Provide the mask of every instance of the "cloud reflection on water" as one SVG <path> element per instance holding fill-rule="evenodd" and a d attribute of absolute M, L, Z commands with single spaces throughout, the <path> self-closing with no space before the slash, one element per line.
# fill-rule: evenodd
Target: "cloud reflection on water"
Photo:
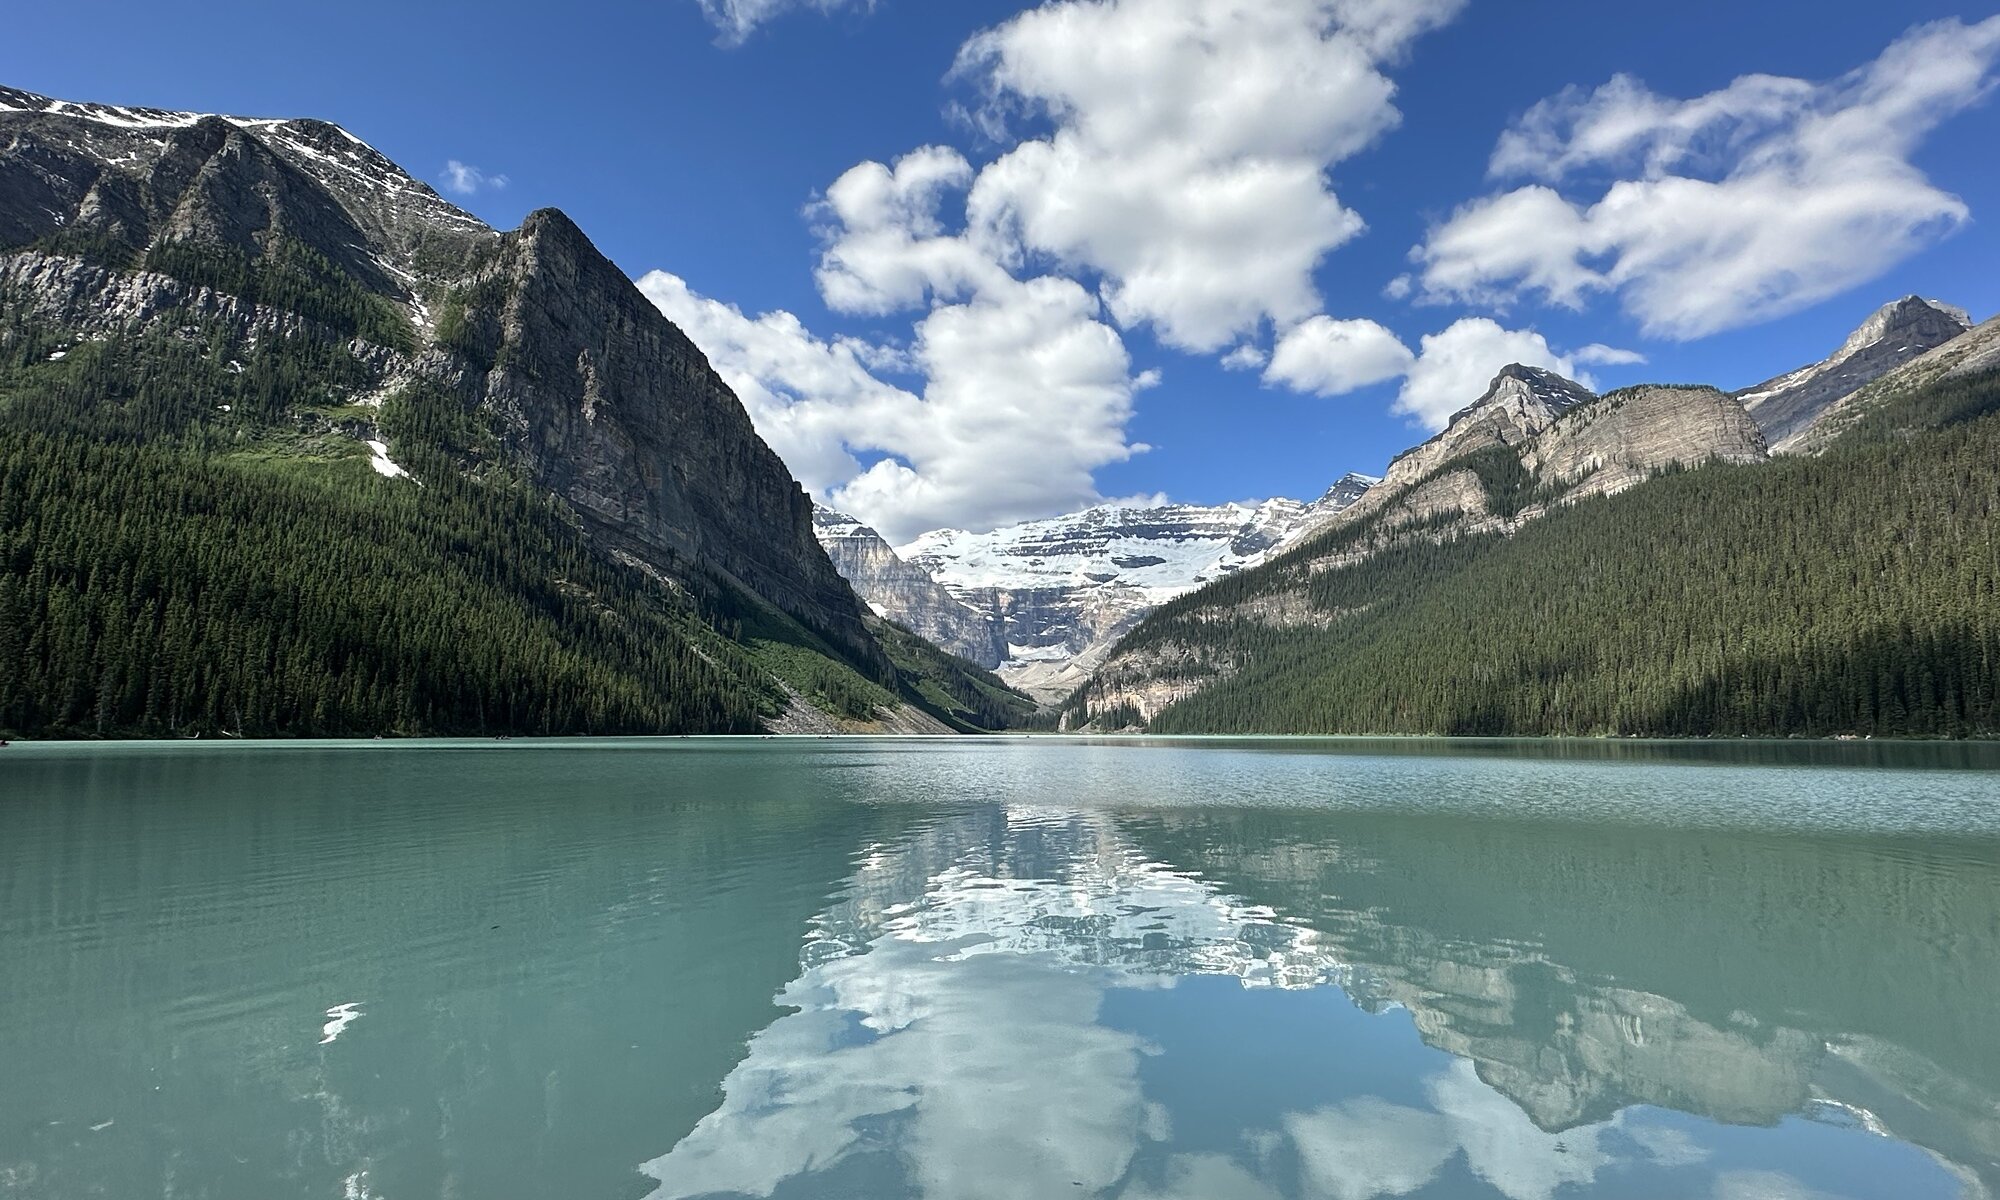
<path fill-rule="evenodd" d="M 1408 1094 L 1381 1096 L 1338 1074 L 1289 1082 L 1323 1098 L 1263 1122 L 1246 1117 L 1240 1128 L 1185 1127 L 1183 1114 L 1148 1091 L 1167 1051 L 1139 1026 L 1106 1020 L 1108 995 L 1172 991 L 1190 979 L 1235 978 L 1241 987 L 1203 998 L 1194 1018 L 1257 1022 L 1259 989 L 1340 989 L 1379 1013 L 1398 1007 L 1327 936 L 1144 855 L 1107 814 L 1006 807 L 947 818 L 900 846 L 871 848 L 844 897 L 821 916 L 804 955 L 805 971 L 778 998 L 793 1010 L 756 1035 L 723 1086 L 724 1102 L 668 1153 L 641 1168 L 659 1183 L 651 1198 L 856 1194 L 986 1200 L 1108 1195 L 1143 1200 L 1254 1200 L 1290 1196 L 1366 1200 L 1443 1186 L 1445 1194 L 1550 1200 L 1566 1189 L 1622 1194 L 1638 1177 L 1672 1177 L 1674 1194 L 1811 1196 L 1816 1191 L 1788 1173 L 1781 1139 L 1752 1167 L 1717 1168 L 1698 1138 L 1659 1110 L 1629 1107 L 1605 1119 L 1551 1133 L 1465 1059 L 1407 1037 L 1410 1017 L 1376 1016 L 1373 1032 L 1409 1043 L 1398 1051 Z M 1297 1073 L 1296 1065 L 1246 1060 L 1236 1065 L 1254 1090 L 1257 1072 Z"/>

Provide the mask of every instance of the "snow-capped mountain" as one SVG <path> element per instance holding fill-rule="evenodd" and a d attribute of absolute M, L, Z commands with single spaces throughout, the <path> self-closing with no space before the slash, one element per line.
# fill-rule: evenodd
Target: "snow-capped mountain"
<path fill-rule="evenodd" d="M 1775 451 L 1794 451 L 1821 415 L 1847 397 L 1899 367 L 1956 338 L 1972 328 L 1971 318 L 1965 309 L 1912 295 L 1878 308 L 1830 358 L 1792 371 L 1735 395 L 1756 421 Z"/>
<path fill-rule="evenodd" d="M 999 639 L 996 662 L 966 652 L 986 645 L 984 630 L 972 641 L 946 642 L 947 647 L 996 668 L 1009 683 L 1047 700 L 1061 697 L 1085 679 L 1118 638 L 1158 604 L 1258 563 L 1356 501 L 1377 480 L 1350 473 L 1311 504 L 1289 499 L 1221 505 L 1097 506 L 1080 512 L 979 533 L 945 529 L 926 533 L 894 551 L 898 566 L 908 566 L 941 585 L 959 609 L 942 614 L 961 625 L 963 610 L 980 615 Z M 853 531 L 838 521 L 823 520 L 820 537 L 844 575 L 883 614 L 918 629 L 939 623 L 939 606 L 876 552 L 862 554 Z"/>
<path fill-rule="evenodd" d="M 1143 508 L 1104 506 L 982 533 L 948 529 L 922 534 L 897 552 L 953 589 L 1119 586 L 1138 589 L 1157 603 L 1255 560 L 1284 539 L 1306 510 L 1304 503 L 1282 498 L 1259 503 L 1214 506 L 1170 505 Z"/>
<path fill-rule="evenodd" d="M 961 601 L 920 568 L 905 562 L 875 530 L 854 518 L 822 506 L 814 506 L 815 534 L 834 566 L 878 615 L 894 620 L 946 650 L 992 670 L 1006 662 L 1007 647 L 1000 621 L 989 611 Z"/>

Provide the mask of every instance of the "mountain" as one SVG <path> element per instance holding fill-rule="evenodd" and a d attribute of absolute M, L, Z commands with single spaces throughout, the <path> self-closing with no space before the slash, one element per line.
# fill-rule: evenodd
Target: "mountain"
<path fill-rule="evenodd" d="M 944 618 L 976 641 L 946 643 L 1030 694 L 1053 701 L 1066 695 L 1085 679 L 1114 643 L 1154 607 L 1205 583 L 1254 565 L 1305 530 L 1352 505 L 1375 481 L 1349 474 L 1311 504 L 1281 498 L 1257 504 L 1124 506 L 1108 505 L 983 533 L 944 529 L 924 534 L 897 550 L 898 565 L 884 569 L 879 551 L 835 553 L 835 563 L 877 609 L 921 631 Z M 946 607 L 916 576 L 934 581 L 956 607 Z M 961 613 L 971 613 L 978 623 L 967 628 Z"/>
<path fill-rule="evenodd" d="M 815 507 L 815 533 L 834 566 L 879 616 L 895 621 L 946 650 L 986 668 L 998 667 L 1007 660 L 1007 647 L 1001 623 L 994 614 L 974 608 L 956 598 L 925 571 L 904 561 L 875 530 L 847 515 L 822 507 Z"/>
<path fill-rule="evenodd" d="M 1762 435 L 1739 402 L 1711 388 L 1644 386 L 1589 400 L 1541 374 L 1509 369 L 1439 437 L 1398 460 L 1359 504 L 1269 562 L 1162 606 L 1129 634 L 1064 708 L 1068 726 L 1145 727 L 1158 732 L 1968 736 L 2000 727 L 2000 322 L 1989 322 L 1895 368 L 1826 409 L 1793 455 L 1768 458 Z"/>
<path fill-rule="evenodd" d="M 560 211 L 540 210 L 509 234 L 487 228 L 336 125 L 73 103 L 0 88 L 0 449 L 13 464 L 0 505 L 7 512 L 6 602 L 23 632 L 0 647 L 9 700 L 0 727 L 41 732 L 629 732 L 886 727 L 941 731 L 964 722 L 920 693 L 920 681 L 957 669 L 881 629 L 819 547 L 807 498 L 704 357 Z M 227 511 L 203 514 L 173 507 L 217 498 Z M 983 696 L 989 683 L 966 676 L 957 690 Z M 274 599 L 230 608 L 238 592 Z"/>
<path fill-rule="evenodd" d="M 1816 422 L 1793 439 L 1788 448 L 1798 453 L 1821 454 L 1859 426 L 1876 425 L 1879 433 L 1882 421 L 1907 420 L 1907 407 L 1897 401 L 1912 394 L 1955 381 L 1971 379 L 2000 368 L 2000 319 L 1991 319 L 1911 360 L 1826 407 Z"/>
<path fill-rule="evenodd" d="M 1602 397 L 1552 371 L 1515 364 L 1502 370 L 1483 395 L 1458 412 L 1437 436 L 1395 458 L 1382 479 L 1350 473 L 1310 506 L 1282 499 L 1254 505 L 1136 509 L 1103 507 L 981 534 L 945 529 L 920 536 L 897 553 L 886 545 L 834 555 L 837 567 L 874 606 L 923 631 L 927 613 L 946 613 L 964 640 L 942 642 L 1035 695 L 1054 699 L 1086 683 L 1123 636 L 1158 605 L 1252 566 L 1336 523 L 1374 517 L 1376 541 L 1343 550 L 1346 557 L 1369 553 L 1408 530 L 1444 519 L 1458 532 L 1517 528 L 1554 505 L 1624 490 L 1664 468 L 1708 461 L 1755 462 L 1767 457 L 1766 438 L 1740 403 L 1709 387 L 1644 387 Z M 1828 406 L 1898 365 L 1903 348 L 1929 343 L 1962 325 L 1947 307 L 1919 300 L 1887 306 L 1853 335 L 1836 359 L 1787 375 L 1789 391 L 1768 387 L 1776 411 L 1801 412 L 1797 397 L 1811 395 Z M 1003 649 L 994 657 L 986 628 L 965 634 L 960 613 L 969 607 L 1003 630 Z M 960 605 L 948 608 L 925 581 L 937 582 Z"/>
<path fill-rule="evenodd" d="M 1877 309 L 1827 360 L 1797 369 L 1734 395 L 1757 422 L 1774 451 L 1791 451 L 1828 408 L 1911 360 L 1965 333 L 1973 325 L 1965 310 L 1912 295 Z"/>
<path fill-rule="evenodd" d="M 1558 506 L 1631 488 L 1660 470 L 1710 461 L 1758 462 L 1768 454 L 1761 435 L 1740 405 L 1713 388 L 1644 386 L 1600 396 L 1553 372 L 1515 364 L 1502 369 L 1479 399 L 1458 412 L 1442 432 L 1393 460 L 1380 484 L 1342 511 L 1333 526 L 1366 532 L 1339 542 L 1339 551 L 1321 565 L 1351 563 L 1409 538 L 1429 539 L 1479 532 L 1511 532 Z"/>

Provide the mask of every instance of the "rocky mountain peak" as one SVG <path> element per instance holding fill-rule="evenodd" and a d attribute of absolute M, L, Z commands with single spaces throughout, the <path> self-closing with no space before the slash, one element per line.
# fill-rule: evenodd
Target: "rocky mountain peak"
<path fill-rule="evenodd" d="M 10 197 L 0 197 L 0 244 L 17 245 L 59 236 L 105 239 L 137 253 L 161 241 L 197 236 L 247 250 L 272 235 L 296 238 L 368 283 L 373 290 L 409 295 L 416 280 L 445 275 L 475 245 L 500 236 L 477 218 L 451 204 L 354 134 L 322 120 L 233 116 L 66 101 L 0 85 L 0 169 L 17 164 Z M 392 288 L 382 272 L 401 281 Z"/>
<path fill-rule="evenodd" d="M 1332 515 L 1350 506 L 1370 489 L 1382 481 L 1380 477 L 1367 475 L 1356 472 L 1349 472 L 1338 480 L 1309 507 Z"/>
<path fill-rule="evenodd" d="M 1400 487 L 1452 457 L 1492 445 L 1517 445 L 1540 434 L 1565 413 L 1599 398 L 1591 390 L 1554 372 L 1517 363 L 1502 368 L 1479 398 L 1453 415 L 1443 430 L 1427 441 L 1400 454 L 1391 463 L 1387 481 Z"/>
<path fill-rule="evenodd" d="M 1972 328 L 1971 315 L 1964 309 L 1915 295 L 1911 295 L 1885 305 L 1874 313 L 1849 336 L 1834 356 L 1834 360 L 1846 359 L 1863 350 L 1895 337 L 1926 339 L 1933 345 Z"/>
<path fill-rule="evenodd" d="M 823 540 L 829 537 L 855 537 L 871 535 L 879 536 L 873 529 L 851 516 L 815 502 L 813 513 L 815 533 Z"/>
<path fill-rule="evenodd" d="M 1528 433 L 1537 432 L 1569 409 L 1597 398 L 1589 389 L 1552 371 L 1516 363 L 1504 367 L 1496 376 L 1483 396 L 1453 418 L 1454 423 L 1461 418 L 1481 410 L 1503 409 L 1520 420 Z"/>
<path fill-rule="evenodd" d="M 872 527 L 849 515 L 816 503 L 813 508 L 813 532 L 835 568 L 878 615 L 891 619 L 953 653 L 988 668 L 999 667 L 1008 658 L 1005 630 L 1000 616 L 962 602 L 921 568 L 904 561 Z"/>
<path fill-rule="evenodd" d="M 567 503 L 603 553 L 669 576 L 732 584 L 785 612 L 873 677 L 888 678 L 889 665 L 865 625 L 862 607 L 814 540 L 809 501 L 705 357 L 562 212 L 544 208 L 505 236 L 455 207 L 349 132 L 325 121 L 234 117 L 61 101 L 0 87 L 0 275 L 37 307 L 39 318 L 77 329 L 147 332 L 194 309 L 234 323 L 216 333 L 250 340 L 310 323 L 343 341 L 358 360 L 352 394 L 363 408 L 410 388 L 452 396 L 499 456 Z M 432 302 L 458 314 L 448 343 L 426 317 Z M 381 319 L 385 301 L 407 307 L 413 327 L 400 329 Z"/>
<path fill-rule="evenodd" d="M 1883 402 L 1948 380 L 1959 379 L 2000 369 L 2000 317 L 1993 317 L 1965 332 L 1911 358 L 1830 404 L 1811 425 L 1796 433 L 1777 449 L 1794 454 L 1818 454 L 1839 439 L 1856 421 Z"/>
<path fill-rule="evenodd" d="M 1823 414 L 1885 375 L 1966 333 L 1973 326 L 1965 309 L 1911 294 L 1879 308 L 1858 326 L 1830 358 L 1797 369 L 1735 394 L 1777 451 L 1796 449 Z"/>

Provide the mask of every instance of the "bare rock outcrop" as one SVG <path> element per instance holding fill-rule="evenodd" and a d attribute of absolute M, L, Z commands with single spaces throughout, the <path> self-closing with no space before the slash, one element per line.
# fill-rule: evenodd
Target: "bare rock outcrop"
<path fill-rule="evenodd" d="M 482 400 L 504 429 L 509 447 L 531 466 L 539 483 L 567 499 L 607 542 L 721 572 L 859 658 L 880 661 L 880 652 L 863 626 L 858 599 L 829 562 L 813 533 L 811 500 L 753 428 L 748 414 L 697 347 L 652 305 L 564 214 L 541 209 L 508 236 L 488 278 L 503 282 L 506 298 Z"/>
<path fill-rule="evenodd" d="M 1791 439 L 1779 449 L 1787 453 L 1819 454 L 1880 403 L 1896 395 L 1946 381 L 2000 369 L 2000 317 L 1995 317 L 1915 358 L 1830 406 L 1813 425 Z"/>
<path fill-rule="evenodd" d="M 1803 367 L 1735 394 L 1780 453 L 1796 445 L 1828 409 L 1899 367 L 1966 332 L 1972 323 L 1963 309 L 1912 295 L 1883 306 L 1858 327 L 1829 359 Z"/>
<path fill-rule="evenodd" d="M 1693 466 L 1708 462 L 1749 463 L 1762 461 L 1768 454 L 1762 431 L 1740 403 L 1714 388 L 1643 386 L 1623 390 L 1569 412 L 1533 441 L 1522 458 L 1525 465 L 1571 500 L 1620 492 L 1671 466 Z"/>
<path fill-rule="evenodd" d="M 988 669 L 999 667 L 1008 658 L 1003 619 L 991 610 L 979 609 L 957 598 L 923 570 L 904 561 L 874 529 L 851 517 L 822 506 L 814 510 L 815 535 L 835 567 L 877 614 L 900 624 L 941 647 Z"/>

